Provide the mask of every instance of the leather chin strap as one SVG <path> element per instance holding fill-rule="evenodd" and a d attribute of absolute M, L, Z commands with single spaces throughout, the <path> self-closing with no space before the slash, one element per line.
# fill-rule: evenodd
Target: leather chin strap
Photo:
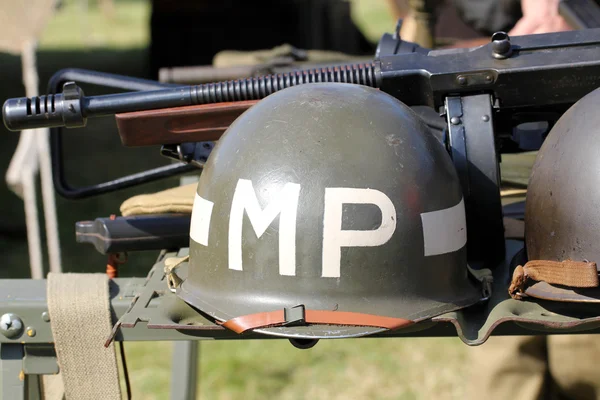
<path fill-rule="evenodd" d="M 531 260 L 523 266 L 519 265 L 515 268 L 509 289 L 509 293 L 512 298 L 520 300 L 526 297 L 533 297 L 548 300 L 566 302 L 600 302 L 600 299 L 596 299 L 598 291 L 593 289 L 600 287 L 596 262 L 582 262 L 567 260 L 562 262 L 542 260 Z M 557 287 L 552 285 L 561 285 Z"/>
<path fill-rule="evenodd" d="M 273 327 L 319 325 L 336 325 L 356 327 L 371 327 L 391 330 L 400 329 L 411 325 L 416 322 L 408 319 L 390 317 L 361 313 L 342 311 L 320 310 L 308 310 L 302 305 L 291 308 L 287 308 L 275 311 L 252 314 L 236 317 L 218 324 L 239 334 L 256 329 Z M 474 270 L 468 267 L 469 271 L 474 278 L 481 283 L 483 299 L 487 299 L 491 295 L 492 277 L 491 271 L 486 269 L 480 270 Z"/>
<path fill-rule="evenodd" d="M 251 314 L 233 318 L 219 324 L 239 334 L 252 330 L 262 328 L 288 326 L 310 325 L 314 324 L 337 325 L 384 328 L 390 330 L 402 328 L 411 325 L 414 321 L 406 319 L 351 312 L 320 310 L 307 310 L 302 306 L 298 306 L 293 308 L 261 313 Z"/>

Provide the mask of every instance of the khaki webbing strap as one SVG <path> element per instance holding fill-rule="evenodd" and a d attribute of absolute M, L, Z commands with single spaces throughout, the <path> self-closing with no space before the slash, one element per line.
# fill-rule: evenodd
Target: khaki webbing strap
<path fill-rule="evenodd" d="M 384 328 L 392 330 L 401 328 L 413 324 L 413 321 L 405 319 L 350 312 L 319 310 L 304 310 L 301 323 L 312 324 L 341 325 Z M 259 313 L 246 315 L 234 318 L 224 322 L 221 325 L 239 334 L 249 330 L 261 328 L 281 326 L 290 323 L 285 310 L 279 310 L 275 311 Z"/>
<path fill-rule="evenodd" d="M 591 288 L 599 286 L 599 281 L 596 263 L 590 262 L 582 262 L 567 260 L 562 262 L 542 260 L 533 260 L 526 263 L 525 266 L 517 266 L 514 271 L 510 287 L 509 288 L 509 294 L 516 299 L 521 299 L 526 290 L 527 286 L 535 282 L 543 282 L 577 288 Z"/>
<path fill-rule="evenodd" d="M 105 338 L 111 334 L 112 324 L 110 307 L 108 277 L 104 274 L 48 273 L 47 294 L 48 308 L 60 372 L 63 378 L 66 399 L 85 400 L 89 399 L 122 400 L 115 349 L 113 343 L 109 348 L 104 348 Z"/>

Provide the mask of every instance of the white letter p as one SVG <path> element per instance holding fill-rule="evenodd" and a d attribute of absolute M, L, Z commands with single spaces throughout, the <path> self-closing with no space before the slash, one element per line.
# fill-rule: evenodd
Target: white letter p
<path fill-rule="evenodd" d="M 324 228 L 323 237 L 322 268 L 322 277 L 340 277 L 341 247 L 362 247 L 383 245 L 391 238 L 396 228 L 396 211 L 394 205 L 387 195 L 379 191 L 372 189 L 348 188 L 325 188 Z M 343 204 L 372 204 L 377 206 L 382 214 L 382 222 L 379 228 L 372 230 L 342 230 L 342 214 Z"/>

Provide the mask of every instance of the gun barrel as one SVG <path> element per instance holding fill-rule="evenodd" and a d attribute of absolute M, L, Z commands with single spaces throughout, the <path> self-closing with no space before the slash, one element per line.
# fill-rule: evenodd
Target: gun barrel
<path fill-rule="evenodd" d="M 85 126 L 88 117 L 95 117 L 127 112 L 190 105 L 192 101 L 189 87 L 137 92 L 84 97 L 80 89 L 77 96 L 71 97 L 63 92 L 58 94 L 29 98 L 22 98 L 8 99 L 3 105 L 3 119 L 8 130 L 15 131 L 26 129 L 65 127 L 71 128 Z"/>
<path fill-rule="evenodd" d="M 310 69 L 260 77 L 158 90 L 134 92 L 85 97 L 82 90 L 72 82 L 66 83 L 61 94 L 36 97 L 31 99 L 25 98 L 10 99 L 5 102 L 3 108 L 4 123 L 9 130 L 13 131 L 46 127 L 78 127 L 85 126 L 87 118 L 129 112 L 204 104 L 231 102 L 246 100 L 259 100 L 279 90 L 300 84 L 323 82 L 343 82 L 378 87 L 380 82 L 380 69 L 377 63 L 369 63 Z"/>
<path fill-rule="evenodd" d="M 179 88 L 123 93 L 88 97 L 83 99 L 84 110 L 84 114 L 89 117 L 96 117 L 136 111 L 185 106 L 193 104 L 189 86 Z"/>

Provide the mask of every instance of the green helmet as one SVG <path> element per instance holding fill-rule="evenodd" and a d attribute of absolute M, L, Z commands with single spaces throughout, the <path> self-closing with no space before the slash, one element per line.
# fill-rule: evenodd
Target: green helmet
<path fill-rule="evenodd" d="M 600 114 L 597 109 L 600 102 L 600 88 L 582 98 L 568 110 L 563 115 L 552 129 L 538 153 L 530 178 L 526 202 L 525 225 L 526 246 L 529 259 L 559 261 L 566 260 L 600 262 L 600 194 L 598 182 L 600 167 Z"/>
<path fill-rule="evenodd" d="M 597 111 L 600 94 L 600 87 L 582 98 L 565 112 L 551 130 L 538 153 L 529 178 L 525 212 L 525 238 L 528 263 L 516 266 L 508 292 L 516 299 L 528 297 L 546 300 L 585 304 L 600 303 L 599 279 L 597 265 L 600 261 L 600 212 L 600 195 L 598 183 L 600 140 L 599 131 L 600 115 Z M 579 311 L 576 304 L 571 304 L 568 311 L 575 313 Z"/>
<path fill-rule="evenodd" d="M 221 138 L 211 154 L 200 179 L 192 213 L 189 273 L 177 290 L 178 296 L 216 321 L 237 332 L 251 331 L 291 338 L 355 337 L 395 329 L 476 303 L 483 297 L 480 285 L 471 278 L 467 269 L 465 211 L 460 184 L 451 160 L 444 147 L 410 108 L 386 93 L 369 87 L 338 83 L 300 85 L 277 92 L 262 100 L 238 118 Z"/>

